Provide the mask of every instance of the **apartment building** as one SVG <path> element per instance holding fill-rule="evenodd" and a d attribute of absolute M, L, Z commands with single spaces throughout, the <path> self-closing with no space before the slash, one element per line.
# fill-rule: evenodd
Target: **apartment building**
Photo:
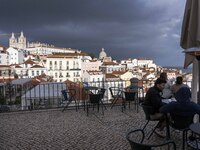
<path fill-rule="evenodd" d="M 74 52 L 78 53 L 81 53 L 81 51 L 69 48 L 62 48 L 56 47 L 52 45 L 48 45 L 44 46 L 45 45 L 38 45 L 40 46 L 31 47 L 27 47 L 26 49 L 30 54 L 39 55 L 48 55 L 54 53 L 76 53 Z"/>
<path fill-rule="evenodd" d="M 102 66 L 102 62 L 99 60 L 95 60 L 89 59 L 83 60 L 82 58 L 82 73 L 85 73 L 87 71 L 99 71 L 100 69 L 101 64 Z"/>
<path fill-rule="evenodd" d="M 115 62 L 103 62 L 102 67 L 101 65 L 100 70 L 102 70 L 102 72 L 106 74 L 107 73 L 112 73 L 114 71 L 125 71 L 126 69 L 126 67 L 125 66 Z"/>
<path fill-rule="evenodd" d="M 80 52 L 82 53 L 54 53 L 52 54 L 47 56 L 46 65 L 47 71 L 47 75 L 52 76 L 56 83 L 57 82 L 62 82 L 68 79 L 74 82 L 82 81 L 82 60 L 88 59 L 91 57 L 84 53 Z"/>
<path fill-rule="evenodd" d="M 8 55 L 8 60 L 9 64 L 18 64 L 23 63 L 24 57 L 24 51 L 22 49 L 10 47 L 6 50 Z"/>
<path fill-rule="evenodd" d="M 82 76 L 83 78 L 83 82 L 88 84 L 88 83 L 92 86 L 103 87 L 104 82 L 103 84 L 104 80 L 105 82 L 105 74 L 104 74 L 100 71 L 88 71 L 84 72 Z M 93 84 L 90 84 L 91 83 Z"/>
<path fill-rule="evenodd" d="M 6 51 L 7 50 L 2 49 L 4 48 L 0 46 L 0 65 L 8 65 L 9 63 L 8 55 Z"/>

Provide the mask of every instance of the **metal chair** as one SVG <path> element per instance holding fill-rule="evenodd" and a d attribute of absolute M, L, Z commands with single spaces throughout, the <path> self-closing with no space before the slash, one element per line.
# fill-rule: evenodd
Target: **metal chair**
<path fill-rule="evenodd" d="M 101 99 L 100 103 L 104 106 L 105 109 L 107 109 L 103 102 L 104 97 L 106 90 L 107 89 L 101 88 L 98 92 L 98 94 L 101 94 Z"/>
<path fill-rule="evenodd" d="M 67 110 L 67 108 L 72 101 L 76 102 L 75 103 L 76 110 L 77 112 L 77 105 L 75 97 L 76 95 L 76 90 L 74 89 L 66 89 L 61 91 L 63 98 L 62 103 L 65 102 L 66 102 L 66 103 L 62 111 L 63 113 L 66 108 Z"/>
<path fill-rule="evenodd" d="M 185 134 L 185 140 L 187 144 L 187 146 L 191 148 L 192 149 L 199 150 L 200 148 L 200 136 L 199 131 L 200 127 L 199 129 L 200 123 L 198 122 L 192 124 L 188 127 L 190 128 L 186 130 L 184 130 Z"/>
<path fill-rule="evenodd" d="M 141 129 L 135 129 L 137 130 L 133 130 L 127 133 L 126 138 L 129 142 L 132 150 L 152 150 L 154 148 L 159 148 L 163 147 L 162 148 L 166 147 L 171 150 L 176 150 L 176 146 L 175 142 L 171 140 L 163 142 L 164 143 L 158 144 L 148 144 L 144 143 L 144 141 L 145 135 L 143 130 Z"/>
<path fill-rule="evenodd" d="M 135 106 L 137 113 L 138 111 L 138 99 L 137 94 L 139 93 L 135 92 L 130 91 L 132 92 L 125 91 L 124 93 L 125 97 L 124 106 L 124 109 L 127 101 L 129 104 L 129 110 L 130 108 L 130 104 L 131 102 L 135 102 Z"/>
<path fill-rule="evenodd" d="M 98 113 L 99 111 L 100 104 L 102 108 L 102 113 L 104 116 L 103 105 L 101 102 L 101 98 L 102 100 L 103 94 L 101 93 L 98 94 L 89 94 L 89 100 L 87 102 L 87 116 L 88 116 L 90 104 L 92 104 L 93 106 L 93 111 L 94 109 L 94 105 L 96 105 L 97 105 Z"/>
<path fill-rule="evenodd" d="M 193 123 L 193 119 L 195 114 L 187 115 L 189 116 L 182 115 L 175 113 L 170 113 L 169 126 L 173 128 L 174 130 L 178 130 L 182 132 L 182 149 L 184 150 L 185 148 L 186 136 L 187 138 L 186 134 L 188 133 L 185 133 L 189 130 L 189 126 Z M 170 135 L 169 136 L 170 138 Z"/>
<path fill-rule="evenodd" d="M 151 119 L 150 114 L 152 114 L 153 110 L 153 108 L 154 107 L 150 106 L 144 104 L 141 104 L 142 107 L 145 114 L 145 118 L 147 121 L 144 126 L 143 129 L 144 131 L 146 127 L 150 121 L 158 121 L 161 119 Z M 147 139 L 148 139 L 152 136 L 156 129 L 159 124 L 159 121 L 155 126 L 150 134 Z"/>
<path fill-rule="evenodd" d="M 121 100 L 122 105 L 124 101 L 122 93 L 122 90 L 118 89 L 120 88 L 114 87 L 110 87 L 109 90 L 113 99 L 112 101 L 111 108 L 112 109 L 115 104 L 120 100 Z"/>

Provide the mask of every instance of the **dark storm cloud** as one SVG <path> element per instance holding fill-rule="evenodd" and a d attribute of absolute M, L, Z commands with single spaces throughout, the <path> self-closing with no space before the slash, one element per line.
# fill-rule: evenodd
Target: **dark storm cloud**
<path fill-rule="evenodd" d="M 170 0 L 166 1 L 154 0 L 153 2 L 150 0 L 0 0 L 0 33 L 20 32 L 22 29 L 29 42 L 30 41 L 38 41 L 56 45 L 56 46 L 69 47 L 82 50 L 83 51 L 95 53 L 97 57 L 101 48 L 104 47 L 108 55 L 116 59 L 122 59 L 139 57 L 153 59 L 159 65 L 183 65 L 183 57 L 181 54 L 181 50 L 179 46 L 179 38 L 182 19 L 185 1 L 179 0 Z M 6 39 L 2 40 L 0 36 L 0 42 L 4 42 Z M 178 54 L 178 58 L 174 56 Z"/>

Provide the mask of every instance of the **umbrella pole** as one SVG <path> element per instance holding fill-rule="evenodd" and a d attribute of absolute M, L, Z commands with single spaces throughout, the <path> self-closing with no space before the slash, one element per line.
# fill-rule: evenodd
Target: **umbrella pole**
<path fill-rule="evenodd" d="M 197 98 L 197 103 L 200 104 L 200 56 L 196 56 L 196 58 L 198 61 L 198 85 Z M 199 123 L 200 121 L 200 114 L 199 117 L 198 116 L 199 119 Z"/>
<path fill-rule="evenodd" d="M 196 58 L 198 61 L 198 85 L 197 98 L 197 103 L 200 104 L 200 56 L 196 56 Z"/>

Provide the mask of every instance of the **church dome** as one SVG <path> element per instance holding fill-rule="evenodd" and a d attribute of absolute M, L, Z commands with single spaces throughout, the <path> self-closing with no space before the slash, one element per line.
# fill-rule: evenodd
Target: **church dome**
<path fill-rule="evenodd" d="M 104 50 L 104 48 L 102 48 L 102 50 L 99 55 L 99 59 L 103 59 L 103 58 L 107 57 L 107 55 Z"/>

